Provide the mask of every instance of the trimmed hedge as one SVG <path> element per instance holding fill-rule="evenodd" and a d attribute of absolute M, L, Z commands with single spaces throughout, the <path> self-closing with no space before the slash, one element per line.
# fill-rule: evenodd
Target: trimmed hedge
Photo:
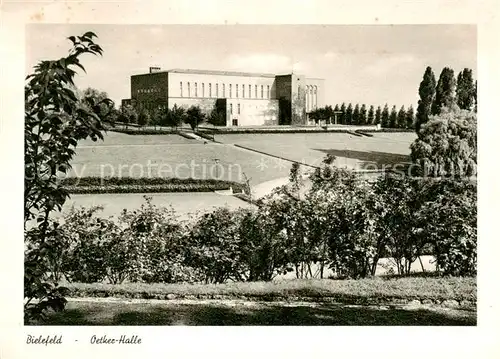
<path fill-rule="evenodd" d="M 190 178 L 186 179 L 172 178 L 144 178 L 122 177 L 123 178 L 109 177 L 104 178 L 96 177 L 83 177 L 81 178 L 65 178 L 61 180 L 61 184 L 71 193 L 76 194 L 107 193 L 151 193 L 174 192 L 209 192 L 217 190 L 228 190 L 231 186 L 235 192 L 241 192 L 244 185 L 236 182 L 211 179 L 196 179 Z"/>

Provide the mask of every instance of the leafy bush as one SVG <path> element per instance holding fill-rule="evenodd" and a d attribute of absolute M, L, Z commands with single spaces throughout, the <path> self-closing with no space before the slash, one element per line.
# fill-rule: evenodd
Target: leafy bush
<path fill-rule="evenodd" d="M 288 251 L 286 246 L 285 237 L 280 229 L 276 224 L 268 209 L 264 207 L 258 211 L 248 210 L 241 211 L 239 226 L 239 235 L 241 239 L 240 249 L 242 262 L 248 273 L 246 280 L 251 281 L 269 281 L 279 274 L 284 274 L 291 270 L 289 264 Z"/>
<path fill-rule="evenodd" d="M 434 116 L 419 130 L 417 139 L 411 146 L 411 155 L 413 162 L 419 165 L 424 176 L 431 176 L 435 177 L 446 176 L 455 176 L 462 177 L 475 175 L 477 170 L 477 124 L 476 113 L 470 111 L 455 109 L 443 109 L 440 115 Z"/>
<path fill-rule="evenodd" d="M 210 213 L 204 214 L 190 229 L 186 255 L 186 265 L 199 269 L 202 274 L 202 280 L 206 283 L 222 283 L 228 280 L 243 280 L 246 269 L 242 260 L 240 246 L 241 243 L 238 222 L 235 213 L 231 212 L 228 208 L 223 207 L 217 209 Z"/>
<path fill-rule="evenodd" d="M 64 268 L 66 278 L 71 281 L 86 283 L 100 282 L 109 277 L 114 269 L 113 265 L 122 267 L 126 265 L 128 259 L 122 245 L 122 238 L 119 227 L 112 220 L 95 217 L 94 214 L 102 208 L 97 207 L 93 207 L 89 209 L 72 209 L 64 218 L 64 224 L 61 228 L 63 229 L 66 242 L 70 244 L 69 249 L 66 256 L 62 256 L 65 262 Z"/>
<path fill-rule="evenodd" d="M 24 131 L 25 135 L 24 218 L 25 235 L 28 249 L 25 256 L 24 276 L 25 320 L 29 321 L 43 315 L 46 309 L 51 308 L 57 310 L 63 309 L 66 302 L 63 295 L 64 290 L 58 287 L 54 279 L 45 275 L 49 271 L 47 257 L 55 258 L 53 251 L 58 250 L 59 232 L 50 218 L 50 213 L 61 208 L 69 194 L 58 182 L 58 174 L 67 173 L 78 141 L 83 139 L 90 138 L 95 141 L 102 138 L 103 127 L 102 120 L 94 111 L 101 105 L 112 107 L 110 99 L 97 100 L 87 96 L 83 101 L 78 99 L 75 85 L 73 80 L 76 73 L 75 67 L 84 68 L 80 61 L 80 56 L 84 54 L 102 55 L 102 48 L 92 40 L 97 36 L 90 31 L 81 36 L 68 38 L 74 44 L 68 55 L 60 59 L 43 61 L 36 65 L 33 73 L 26 78 L 25 91 L 25 112 Z M 36 218 L 35 228 L 27 229 L 27 223 Z"/>
<path fill-rule="evenodd" d="M 129 212 L 124 210 L 119 219 L 121 225 L 125 227 L 122 235 L 132 247 L 130 249 L 132 256 L 129 264 L 130 270 L 129 279 L 133 281 L 152 282 L 172 282 L 185 281 L 189 282 L 194 280 L 195 271 L 190 268 L 184 268 L 182 264 L 184 258 L 185 244 L 185 236 L 182 224 L 178 221 L 174 212 L 171 208 L 154 206 L 151 202 L 152 198 L 145 196 L 146 202 L 139 210 Z"/>
<path fill-rule="evenodd" d="M 443 180 L 439 181 L 433 181 L 428 184 L 424 194 L 426 201 L 422 209 L 422 216 L 425 220 L 422 235 L 429 238 L 434 247 L 437 267 L 444 275 L 476 275 L 477 271 L 477 188 L 476 183 L 466 180 L 459 181 L 455 180 Z"/>

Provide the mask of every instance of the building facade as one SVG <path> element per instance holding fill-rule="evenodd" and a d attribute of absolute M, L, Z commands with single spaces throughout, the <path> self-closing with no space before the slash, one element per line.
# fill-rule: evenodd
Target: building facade
<path fill-rule="evenodd" d="M 122 101 L 123 104 L 131 104 L 137 108 L 146 108 L 150 110 L 157 108 L 171 108 L 175 105 L 186 108 L 193 106 L 199 106 L 207 115 L 215 110 L 219 112 L 221 120 L 221 125 L 234 126 L 285 125 L 293 124 L 298 125 L 308 124 L 307 113 L 319 107 L 324 107 L 324 80 L 320 79 L 307 78 L 301 75 L 293 74 L 282 75 L 216 71 L 176 69 L 165 71 L 155 68 L 151 68 L 149 73 L 131 76 L 131 98 Z"/>

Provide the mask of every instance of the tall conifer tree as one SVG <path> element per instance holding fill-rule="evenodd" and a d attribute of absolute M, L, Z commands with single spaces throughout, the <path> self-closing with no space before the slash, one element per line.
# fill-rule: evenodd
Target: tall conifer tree
<path fill-rule="evenodd" d="M 434 100 L 431 107 L 431 114 L 435 115 L 440 114 L 443 107 L 451 108 L 456 102 L 455 95 L 456 85 L 456 81 L 454 76 L 454 72 L 451 68 L 445 67 L 442 71 L 436 88 L 436 92 Z"/>
<path fill-rule="evenodd" d="M 436 82 L 434 74 L 431 67 L 428 66 L 423 76 L 423 79 L 420 84 L 419 89 L 419 98 L 418 104 L 415 123 L 415 128 L 417 133 L 419 132 L 420 126 L 428 121 L 431 110 L 432 103 L 434 99 L 436 87 Z"/>
<path fill-rule="evenodd" d="M 375 110 L 373 105 L 371 105 L 368 111 L 367 118 L 367 124 L 372 125 L 375 123 Z"/>

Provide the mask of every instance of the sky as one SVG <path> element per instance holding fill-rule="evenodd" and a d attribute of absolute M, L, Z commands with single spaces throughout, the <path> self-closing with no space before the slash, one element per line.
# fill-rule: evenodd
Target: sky
<path fill-rule="evenodd" d="M 40 60 L 57 59 L 65 55 L 70 48 L 68 36 L 82 34 L 87 31 L 93 31 L 99 36 L 97 41 L 104 50 L 103 57 L 86 56 L 82 62 L 88 72 L 79 74 L 75 82 L 81 89 L 92 87 L 107 93 L 118 105 L 122 98 L 130 98 L 130 75 L 148 72 L 149 66 L 157 66 L 165 70 L 176 68 L 275 73 L 280 74 L 292 72 L 325 79 L 325 103 L 333 105 L 341 102 L 379 105 L 416 106 L 418 99 L 418 87 L 426 67 L 432 66 L 437 80 L 443 67 L 452 67 L 456 75 L 465 67 L 472 69 L 475 77 L 477 65 L 477 38 L 476 27 L 472 25 L 117 25 L 31 24 L 26 27 L 26 74 L 30 73 L 34 65 Z"/>

